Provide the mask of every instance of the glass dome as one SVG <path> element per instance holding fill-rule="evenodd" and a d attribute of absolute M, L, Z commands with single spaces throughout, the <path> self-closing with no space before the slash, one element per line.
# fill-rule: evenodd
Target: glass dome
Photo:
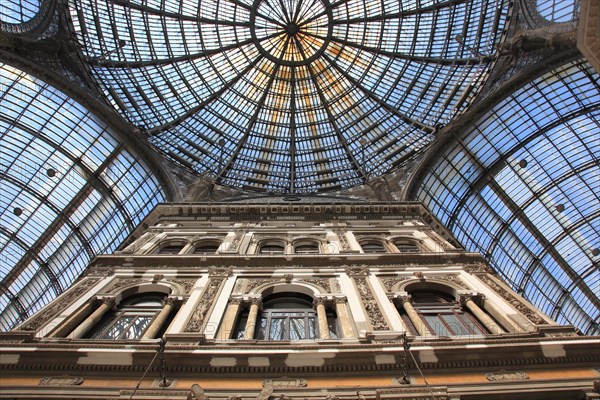
<path fill-rule="evenodd" d="M 507 18 L 509 0 L 415 0 L 366 2 L 362 0 L 242 0 L 156 1 L 122 0 L 107 2 L 77 0 L 72 3 L 71 17 L 86 59 L 99 86 L 116 109 L 148 135 L 149 141 L 173 160 L 197 173 L 209 173 L 218 183 L 247 190 L 280 193 L 308 193 L 339 189 L 363 183 L 368 176 L 380 175 L 420 154 L 433 141 L 436 129 L 468 104 L 487 72 Z"/>
<path fill-rule="evenodd" d="M 10 329 L 59 295 L 75 281 L 96 254 L 112 252 L 141 221 L 154 206 L 165 199 L 160 183 L 139 156 L 120 141 L 118 135 L 76 101 L 44 82 L 24 72 L 0 63 L 0 161 L 0 330 Z"/>
<path fill-rule="evenodd" d="M 445 151 L 426 174 L 417 191 L 417 196 L 468 250 L 481 252 L 512 287 L 549 316 L 561 323 L 572 324 L 588 334 L 600 334 L 600 159 L 600 108 L 600 77 L 590 64 L 575 62 L 537 78 L 502 101 L 481 118 L 453 145 Z"/>

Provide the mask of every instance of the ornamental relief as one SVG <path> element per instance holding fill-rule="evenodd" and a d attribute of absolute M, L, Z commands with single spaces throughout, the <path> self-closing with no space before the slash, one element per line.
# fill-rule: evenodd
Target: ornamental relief
<path fill-rule="evenodd" d="M 343 230 L 339 229 L 340 230 L 335 230 L 334 232 L 336 235 L 341 246 L 340 250 L 344 251 L 346 250 L 350 250 L 350 245 Z"/>
<path fill-rule="evenodd" d="M 244 292 L 245 294 L 253 292 L 252 291 L 252 290 L 260 286 L 267 284 L 272 284 L 280 281 L 277 279 L 271 278 L 269 279 L 247 279 L 246 282 L 247 280 L 246 286 Z"/>
<path fill-rule="evenodd" d="M 439 280 L 447 282 L 455 285 L 463 289 L 469 290 L 470 288 L 457 276 L 447 275 L 445 276 L 433 276 L 429 279 L 435 280 Z"/>
<path fill-rule="evenodd" d="M 72 288 L 52 306 L 41 313 L 39 313 L 30 321 L 21 327 L 22 330 L 30 331 L 34 331 L 36 330 L 48 321 L 70 306 L 74 301 L 78 299 L 92 287 L 102 279 L 100 278 L 87 278 Z"/>
<path fill-rule="evenodd" d="M 211 278 L 202 295 L 193 313 L 184 330 L 184 332 L 200 332 L 203 326 L 206 316 L 214 301 L 222 285 L 226 278 L 221 277 L 219 278 Z"/>
<path fill-rule="evenodd" d="M 517 298 L 511 293 L 505 289 L 491 278 L 490 276 L 486 275 L 480 275 L 477 277 L 491 288 L 498 294 L 503 298 L 509 302 L 514 308 L 522 314 L 530 321 L 537 325 L 546 324 L 546 321 L 539 316 L 532 310 L 524 304 Z"/>
<path fill-rule="evenodd" d="M 119 279 L 114 283 L 107 289 L 102 292 L 107 293 L 114 293 L 119 292 L 121 288 L 122 289 L 129 286 L 134 286 L 149 282 L 137 278 L 133 279 Z"/>
<path fill-rule="evenodd" d="M 357 277 L 353 277 L 355 282 L 367 315 L 374 330 L 389 330 L 389 327 L 369 286 L 366 277 Z"/>
<path fill-rule="evenodd" d="M 384 286 L 387 292 L 392 292 L 394 287 L 399 284 L 408 280 L 413 279 L 415 279 L 411 276 L 405 276 L 403 277 L 391 277 L 387 278 L 385 277 L 381 277 L 380 280 Z"/>
<path fill-rule="evenodd" d="M 183 279 L 175 279 L 171 280 L 167 280 L 166 282 L 174 283 L 175 284 L 183 288 L 184 292 L 183 294 L 188 295 L 189 295 L 195 284 L 196 280 L 192 279 L 187 279 L 189 280 Z"/>
<path fill-rule="evenodd" d="M 314 279 L 302 279 L 297 281 L 300 282 L 305 282 L 316 286 L 323 289 L 325 294 L 326 293 L 333 293 L 329 278 L 318 278 Z"/>

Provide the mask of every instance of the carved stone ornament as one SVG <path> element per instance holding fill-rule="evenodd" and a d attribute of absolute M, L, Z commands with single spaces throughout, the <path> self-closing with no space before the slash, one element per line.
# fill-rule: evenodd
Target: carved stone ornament
<path fill-rule="evenodd" d="M 366 278 L 362 277 L 353 277 L 355 281 L 368 317 L 374 330 L 389 330 L 389 327 L 369 286 Z"/>
<path fill-rule="evenodd" d="M 480 263 L 477 263 L 473 264 L 467 264 L 462 266 L 462 269 L 466 272 L 471 273 L 475 273 L 480 272 L 478 273 L 487 272 L 491 272 L 491 271 L 487 265 Z"/>
<path fill-rule="evenodd" d="M 233 272 L 233 267 L 210 267 L 209 270 L 209 277 L 214 278 L 221 277 L 225 278 L 231 276 Z"/>
<path fill-rule="evenodd" d="M 280 377 L 282 378 L 268 379 L 262 381 L 263 387 L 270 385 L 275 388 L 286 387 L 286 388 L 291 387 L 307 387 L 307 379 L 297 379 L 286 377 Z"/>
<path fill-rule="evenodd" d="M 82 377 L 74 377 L 67 375 L 55 377 L 44 377 L 39 380 L 39 385 L 44 386 L 74 386 L 81 385 L 84 380 Z"/>
<path fill-rule="evenodd" d="M 291 283 L 291 282 L 293 279 L 293 274 L 285 274 L 284 277 L 283 277 L 286 283 Z"/>
<path fill-rule="evenodd" d="M 21 327 L 22 330 L 31 331 L 35 331 L 44 324 L 69 306 L 83 294 L 89 291 L 89 289 L 100 281 L 100 278 L 87 278 L 77 284 L 64 295 L 53 305 L 42 312 L 37 314 L 34 318 Z"/>
<path fill-rule="evenodd" d="M 547 322 L 539 316 L 532 310 L 524 304 L 512 294 L 496 282 L 490 277 L 486 275 L 481 275 L 478 277 L 498 294 L 506 300 L 516 309 L 528 319 L 535 324 L 544 324 Z"/>
<path fill-rule="evenodd" d="M 269 398 L 272 394 L 274 389 L 272 380 L 267 380 L 263 381 L 263 388 L 257 397 L 256 400 L 269 400 Z"/>
<path fill-rule="evenodd" d="M 135 253 L 151 240 L 155 238 L 156 235 L 148 232 L 147 231 L 144 235 L 125 248 L 122 252 L 128 254 Z"/>
<path fill-rule="evenodd" d="M 402 277 L 379 278 L 386 289 L 387 292 L 392 292 L 393 287 L 400 283 L 410 279 L 412 279 L 412 277 L 406 276 Z"/>
<path fill-rule="evenodd" d="M 351 277 L 363 277 L 368 275 L 369 273 L 369 267 L 367 266 L 347 266 L 345 269 L 346 274 Z"/>
<path fill-rule="evenodd" d="M 468 287 L 459 277 L 455 276 L 433 276 L 432 279 L 444 281 L 451 283 L 455 285 L 464 289 L 469 289 Z"/>
<path fill-rule="evenodd" d="M 249 293 L 255 288 L 260 286 L 264 284 L 273 283 L 277 282 L 277 280 L 273 279 L 248 279 L 248 282 L 245 289 L 245 293 Z"/>
<path fill-rule="evenodd" d="M 225 278 L 211 278 L 200 299 L 193 313 L 184 330 L 184 332 L 200 332 L 203 326 L 207 313 L 211 306 Z"/>
<path fill-rule="evenodd" d="M 99 264 L 86 270 L 85 274 L 86 276 L 95 277 L 106 277 L 110 276 L 114 274 L 114 267 L 102 265 L 103 264 Z"/>
<path fill-rule="evenodd" d="M 304 282 L 315 285 L 325 290 L 325 293 L 332 293 L 332 289 L 328 278 L 323 278 L 319 279 L 302 279 L 301 282 Z"/>
<path fill-rule="evenodd" d="M 167 282 L 169 282 L 177 284 L 183 287 L 185 294 L 189 294 L 191 291 L 196 281 L 197 280 L 189 279 L 176 279 L 172 280 L 167 280 Z"/>
<path fill-rule="evenodd" d="M 527 373 L 522 371 L 514 371 L 514 372 L 503 370 L 499 370 L 501 371 L 486 374 L 486 379 L 489 381 L 517 381 L 530 379 Z"/>
<path fill-rule="evenodd" d="M 114 284 L 110 286 L 108 290 L 105 291 L 108 293 L 114 293 L 125 287 L 130 286 L 138 285 L 143 282 L 145 282 L 140 279 L 135 278 L 137 279 L 118 279 Z"/>
<path fill-rule="evenodd" d="M 341 230 L 336 230 L 335 233 L 338 238 L 339 241 L 342 248 L 341 250 L 350 250 L 350 246 L 344 231 L 340 229 Z"/>

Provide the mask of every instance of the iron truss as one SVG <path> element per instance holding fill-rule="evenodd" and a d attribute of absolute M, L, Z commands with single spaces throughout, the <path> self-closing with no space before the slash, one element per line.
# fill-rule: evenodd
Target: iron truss
<path fill-rule="evenodd" d="M 76 34 L 95 78 L 114 107 L 148 135 L 149 141 L 175 161 L 193 171 L 210 174 L 217 183 L 248 190 L 281 193 L 307 193 L 344 188 L 363 183 L 369 176 L 378 176 L 416 157 L 433 141 L 436 129 L 468 104 L 474 84 L 486 74 L 507 18 L 508 1 L 460 0 L 407 1 L 385 0 L 371 3 L 360 0 L 228 0 L 173 1 L 119 0 L 108 1 L 76 0 L 71 12 Z"/>

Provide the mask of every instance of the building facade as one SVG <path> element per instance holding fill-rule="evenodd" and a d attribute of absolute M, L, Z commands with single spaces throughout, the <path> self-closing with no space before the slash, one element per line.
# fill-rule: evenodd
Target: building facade
<path fill-rule="evenodd" d="M 466 252 L 443 226 L 418 202 L 362 202 L 349 198 L 285 196 L 210 203 L 165 203 L 156 207 L 116 253 L 96 257 L 76 284 L 17 328 L 0 336 L 2 372 L 0 398 L 123 399 L 370 399 L 446 399 L 450 400 L 503 399 L 600 399 L 600 339 L 581 335 L 571 326 L 559 325 L 534 308 L 493 273 L 480 254 Z"/>

